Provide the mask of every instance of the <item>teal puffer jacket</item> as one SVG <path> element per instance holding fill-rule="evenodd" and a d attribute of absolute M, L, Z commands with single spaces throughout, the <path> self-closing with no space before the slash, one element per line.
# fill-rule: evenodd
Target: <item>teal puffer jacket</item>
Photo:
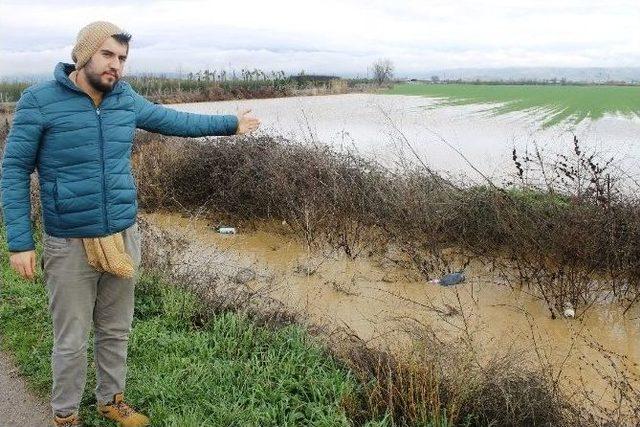
<path fill-rule="evenodd" d="M 33 85 L 23 91 L 17 104 L 12 126 L 7 139 L 3 157 L 0 183 L 3 217 L 6 228 L 9 251 L 15 252 L 35 249 L 31 225 L 30 174 L 37 168 L 39 179 L 43 226 L 48 234 L 59 237 L 100 237 L 124 230 L 135 222 L 138 207 L 136 186 L 131 167 L 131 152 L 135 129 L 139 128 L 167 135 L 190 137 L 229 135 L 236 133 L 239 119 L 234 115 L 207 115 L 182 112 L 152 103 L 141 96 L 125 81 L 117 81 L 112 90 L 105 93 L 100 105 L 96 107 L 91 98 L 69 79 L 68 74 L 74 70 L 74 64 L 59 62 L 55 68 L 53 80 Z"/>

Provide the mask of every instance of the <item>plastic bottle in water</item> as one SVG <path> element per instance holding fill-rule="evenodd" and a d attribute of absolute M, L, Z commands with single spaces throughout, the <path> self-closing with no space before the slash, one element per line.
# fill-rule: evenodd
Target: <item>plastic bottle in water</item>
<path fill-rule="evenodd" d="M 436 284 L 443 286 L 450 286 L 458 284 L 464 282 L 465 276 L 463 272 L 455 272 L 446 275 L 438 279 L 434 279 L 429 281 L 429 283 Z"/>
<path fill-rule="evenodd" d="M 563 313 L 564 317 L 569 318 L 574 318 L 575 316 L 575 310 L 572 303 L 570 302 L 566 302 L 563 306 Z"/>
<path fill-rule="evenodd" d="M 220 234 L 236 234 L 236 228 L 234 227 L 218 227 L 217 230 Z"/>

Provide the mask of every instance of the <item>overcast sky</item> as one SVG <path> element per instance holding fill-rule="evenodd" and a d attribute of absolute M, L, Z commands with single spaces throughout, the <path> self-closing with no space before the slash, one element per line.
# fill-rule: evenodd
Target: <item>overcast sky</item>
<path fill-rule="evenodd" d="M 308 2 L 298 0 L 186 1 L 112 0 L 86 3 L 76 0 L 24 1 L 0 0 L 0 77 L 26 73 L 50 73 L 58 61 L 72 62 L 70 56 L 78 30 L 87 23 L 97 20 L 111 21 L 133 35 L 126 72 L 161 72 L 256 68 L 296 73 L 303 69 L 308 73 L 328 73 L 346 76 L 365 75 L 373 60 L 384 57 L 394 61 L 397 76 L 412 76 L 429 70 L 463 67 L 552 66 L 570 67 L 613 66 L 640 66 L 640 0 L 377 0 L 327 0 Z"/>

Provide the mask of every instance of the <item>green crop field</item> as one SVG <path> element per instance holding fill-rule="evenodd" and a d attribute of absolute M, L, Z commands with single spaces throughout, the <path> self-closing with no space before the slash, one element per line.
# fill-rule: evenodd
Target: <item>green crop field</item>
<path fill-rule="evenodd" d="M 631 118 L 640 116 L 640 86 L 601 86 L 505 85 L 447 84 L 411 84 L 397 84 L 385 94 L 416 95 L 439 99 L 438 106 L 448 106 L 478 104 L 493 104 L 486 109 L 491 113 L 500 114 L 517 111 L 540 112 L 543 118 L 541 125 L 547 127 L 566 121 L 577 124 L 586 119 L 597 120 L 607 113 L 618 114 Z"/>

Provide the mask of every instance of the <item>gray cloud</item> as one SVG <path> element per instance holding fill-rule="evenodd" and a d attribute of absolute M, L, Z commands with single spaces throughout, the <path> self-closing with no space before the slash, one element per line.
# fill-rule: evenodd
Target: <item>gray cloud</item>
<path fill-rule="evenodd" d="M 57 61 L 70 62 L 70 52 L 79 28 L 92 20 L 107 19 L 133 34 L 128 71 L 174 72 L 179 68 L 185 72 L 205 68 L 261 68 L 265 70 L 305 71 L 351 75 L 365 75 L 372 60 L 388 56 L 396 65 L 398 74 L 413 74 L 435 69 L 462 67 L 549 66 L 640 66 L 640 6 L 636 0 L 557 0 L 553 1 L 471 0 L 408 0 L 393 2 L 382 0 L 327 0 L 311 9 L 296 0 L 225 2 L 197 0 L 175 1 L 115 1 L 83 7 L 77 2 L 59 0 L 34 2 L 3 0 L 0 4 L 0 76 L 24 73 L 50 73 Z"/>

